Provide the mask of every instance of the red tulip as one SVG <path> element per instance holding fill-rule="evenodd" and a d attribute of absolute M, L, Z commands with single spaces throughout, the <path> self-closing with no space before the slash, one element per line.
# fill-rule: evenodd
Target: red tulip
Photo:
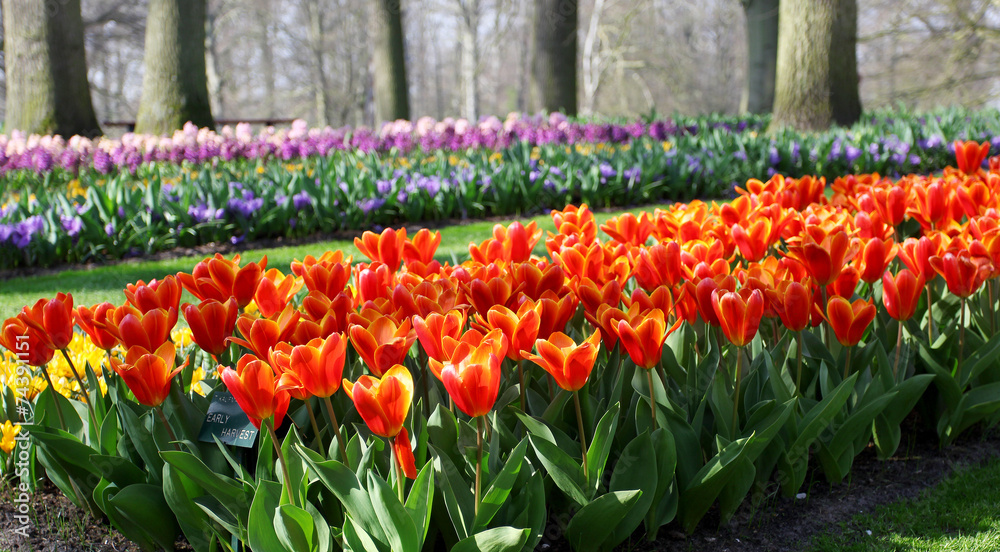
<path fill-rule="evenodd" d="M 397 464 L 401 469 L 404 476 L 410 479 L 416 479 L 417 473 L 414 457 L 408 433 L 404 426 L 395 437 L 393 441 L 392 448 Z"/>
<path fill-rule="evenodd" d="M 225 304 L 213 299 L 206 300 L 197 305 L 185 303 L 183 307 L 184 317 L 190 327 L 194 342 L 203 350 L 216 357 L 225 352 L 228 347 L 227 338 L 232 336 L 237 320 L 239 309 L 235 299 L 230 298 Z"/>
<path fill-rule="evenodd" d="M 458 408 L 471 417 L 483 416 L 492 409 L 498 394 L 501 374 L 500 370 L 502 359 L 495 354 L 491 344 L 483 343 L 478 348 L 461 347 L 456 350 L 449 362 L 443 365 L 440 372 L 440 378 L 449 394 Z"/>
<path fill-rule="evenodd" d="M 860 273 L 860 280 L 865 282 L 871 284 L 879 280 L 891 261 L 896 257 L 899 247 L 891 238 L 884 240 L 873 238 L 866 242 L 859 256 L 858 269 Z"/>
<path fill-rule="evenodd" d="M 475 315 L 481 328 L 500 329 L 510 345 L 507 351 L 507 357 L 515 361 L 524 360 L 520 351 L 530 349 L 537 338 L 540 324 L 540 318 L 537 312 L 530 303 L 523 303 L 516 313 L 507 307 L 499 305 L 492 307 L 487 314 L 485 322 L 480 315 Z"/>
<path fill-rule="evenodd" d="M 944 278 L 950 292 L 961 298 L 967 298 L 977 291 L 989 275 L 993 267 L 991 262 L 987 259 L 972 256 L 967 249 L 955 252 L 949 251 L 940 256 L 934 256 L 929 259 L 930 264 L 936 272 Z"/>
<path fill-rule="evenodd" d="M 82 306 L 77 307 L 75 313 L 75 319 L 77 324 L 88 336 L 96 347 L 107 351 L 117 345 L 117 341 L 113 335 L 104 329 L 107 322 L 107 315 L 116 308 L 111 302 L 104 302 L 89 308 Z"/>
<path fill-rule="evenodd" d="M 73 337 L 74 316 L 72 295 L 59 292 L 53 299 L 40 299 L 31 307 L 23 307 L 19 317 L 27 325 L 39 332 L 39 337 L 52 349 L 61 350 L 67 348 Z"/>
<path fill-rule="evenodd" d="M 318 260 L 311 255 L 307 256 L 303 262 L 293 261 L 291 265 L 292 272 L 303 279 L 305 287 L 311 292 L 319 292 L 329 298 L 333 298 L 344 291 L 352 276 L 351 257 L 344 258 L 343 253 L 339 250 L 335 252 L 327 251 Z"/>
<path fill-rule="evenodd" d="M 270 351 L 277 343 L 289 340 L 297 326 L 300 315 L 290 304 L 278 316 L 270 318 L 256 318 L 250 315 L 242 315 L 237 319 L 236 325 L 242 338 L 234 337 L 226 338 L 231 342 L 235 343 L 252 351 L 259 358 L 267 358 Z"/>
<path fill-rule="evenodd" d="M 12 352 L 18 359 L 32 366 L 43 366 L 51 360 L 55 352 L 44 338 L 44 334 L 29 326 L 19 317 L 7 318 L 0 330 L 0 344 Z"/>
<path fill-rule="evenodd" d="M 828 301 L 827 312 L 825 318 L 833 330 L 839 342 L 846 347 L 857 345 L 861 340 L 865 331 L 876 315 L 876 308 L 871 300 L 856 299 L 853 304 L 841 297 L 833 297 Z"/>
<path fill-rule="evenodd" d="M 975 174 L 980 170 L 983 162 L 988 155 L 990 147 L 989 141 L 979 144 L 974 141 L 970 141 L 962 142 L 957 140 L 953 143 L 957 162 L 959 170 L 967 174 Z"/>
<path fill-rule="evenodd" d="M 913 272 L 907 269 L 901 269 L 894 278 L 891 273 L 886 271 L 883 276 L 883 300 L 887 313 L 894 319 L 902 321 L 909 320 L 914 314 L 926 282 L 922 276 L 915 276 Z"/>
<path fill-rule="evenodd" d="M 742 347 L 749 343 L 756 334 L 763 314 L 764 304 L 763 294 L 758 290 L 750 290 L 745 288 L 739 292 L 721 292 L 717 290 L 712 292 L 712 305 L 724 334 L 731 343 L 738 347 Z"/>
<path fill-rule="evenodd" d="M 796 281 L 783 280 L 779 282 L 773 290 L 768 290 L 768 295 L 771 300 L 771 305 L 780 318 L 784 326 L 790 331 L 797 332 L 806 328 L 810 323 L 810 319 L 813 303 L 813 291 L 808 287 Z"/>
<path fill-rule="evenodd" d="M 857 254 L 859 247 L 857 240 L 851 239 L 845 231 L 838 231 L 824 237 L 821 241 L 817 242 L 808 233 L 800 244 L 789 244 L 787 256 L 799 262 L 804 266 L 815 283 L 820 286 L 826 286 L 835 280 L 846 265 Z"/>
<path fill-rule="evenodd" d="M 149 351 L 158 350 L 161 345 L 170 339 L 170 333 L 176 322 L 177 317 L 176 310 L 172 309 L 168 311 L 161 308 L 156 308 L 144 313 L 129 305 L 125 305 L 108 312 L 103 329 L 114 336 L 126 351 L 135 346 L 139 346 Z"/>

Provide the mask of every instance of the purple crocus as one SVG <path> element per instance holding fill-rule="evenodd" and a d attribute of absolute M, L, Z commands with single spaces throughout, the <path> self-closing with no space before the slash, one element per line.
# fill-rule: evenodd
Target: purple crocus
<path fill-rule="evenodd" d="M 374 211 L 380 209 L 384 204 L 386 200 L 382 198 L 366 198 L 357 201 L 357 206 L 366 214 L 370 214 Z"/>
<path fill-rule="evenodd" d="M 82 230 L 83 226 L 82 219 L 77 216 L 72 216 L 60 215 L 60 221 L 63 229 L 70 237 L 74 238 L 78 236 Z"/>

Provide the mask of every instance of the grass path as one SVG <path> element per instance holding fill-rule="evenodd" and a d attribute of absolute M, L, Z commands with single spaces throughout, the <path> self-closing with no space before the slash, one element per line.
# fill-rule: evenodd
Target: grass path
<path fill-rule="evenodd" d="M 205 257 L 197 256 L 154 261 L 135 260 L 83 270 L 68 270 L 53 274 L 20 278 L 0 282 L 0 320 L 16 315 L 24 305 L 31 305 L 40 298 L 52 297 L 59 292 L 72 292 L 76 305 L 90 305 L 105 301 L 119 304 L 124 301 L 123 290 L 126 284 L 142 280 L 148 281 L 181 271 L 190 272 L 196 263 Z M 294 246 L 247 250 L 240 253 L 244 260 L 258 261 L 265 254 L 268 258 L 268 267 L 276 267 L 287 273 L 293 259 L 301 259 L 310 254 L 317 256 L 327 250 L 340 249 L 360 260 L 365 260 L 351 241 L 336 240 Z M 490 236 L 495 222 L 475 222 L 440 228 L 442 239 L 436 256 L 439 261 L 456 264 L 468 258 L 468 246 L 470 242 L 478 243 Z M 651 211 L 664 205 L 652 205 L 626 210 L 595 213 L 598 224 L 625 212 Z M 523 222 L 536 221 L 544 231 L 555 231 L 550 215 L 541 215 L 535 217 L 519 219 Z M 544 235 L 535 250 L 535 254 L 545 254 Z M 194 297 L 185 292 L 182 302 L 195 302 Z"/>
<path fill-rule="evenodd" d="M 987 464 L 957 471 L 936 486 L 924 491 L 919 498 L 877 507 L 873 512 L 856 515 L 853 519 L 813 538 L 811 550 L 815 552 L 873 552 L 890 551 L 939 552 L 994 552 L 1000 550 L 1000 459 L 995 458 Z"/>

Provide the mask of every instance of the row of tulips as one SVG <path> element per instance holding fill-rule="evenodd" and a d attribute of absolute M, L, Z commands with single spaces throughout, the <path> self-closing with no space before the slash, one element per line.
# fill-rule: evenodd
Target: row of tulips
<path fill-rule="evenodd" d="M 940 171 L 953 157 L 944 135 L 1000 142 L 997 113 L 950 110 L 923 115 L 889 112 L 875 114 L 850 129 L 834 129 L 823 134 L 757 133 L 767 119 L 722 119 L 715 117 L 652 122 L 633 121 L 619 125 L 567 121 L 556 113 L 547 121 L 510 118 L 507 122 L 485 121 L 480 126 L 507 137 L 486 143 L 477 139 L 449 147 L 434 140 L 401 156 L 398 149 L 370 148 L 328 137 L 332 131 L 308 130 L 298 125 L 287 131 L 251 136 L 246 130 L 220 135 L 190 128 L 169 139 L 131 138 L 115 146 L 118 158 L 135 160 L 134 170 L 112 170 L 107 166 L 74 169 L 14 170 L 0 176 L 0 268 L 115 259 L 205 243 L 281 237 L 294 238 L 323 232 L 370 229 L 373 225 L 392 226 L 407 222 L 546 212 L 567 204 L 624 205 L 731 196 L 735 185 L 749 177 L 766 179 L 775 174 L 834 176 L 851 173 L 907 174 Z M 382 134 L 428 136 L 439 132 L 452 136 L 472 136 L 485 131 L 469 124 L 396 123 Z M 9 141 L 7 156 L 39 158 L 36 149 L 64 147 L 58 139 Z M 124 147 L 149 152 L 149 163 L 138 161 L 146 157 L 122 153 Z M 80 147 L 97 155 L 105 145 Z M 244 147 L 245 154 L 217 155 Z M 342 146 L 315 144 L 329 138 Z"/>
<path fill-rule="evenodd" d="M 543 540 L 566 540 L 576 551 L 609 550 L 634 537 L 653 538 L 668 523 L 690 531 L 711 511 L 723 523 L 748 499 L 753 504 L 776 492 L 794 497 L 813 469 L 835 483 L 848 475 L 856 455 L 873 444 L 881 458 L 891 457 L 900 445 L 902 421 L 913 412 L 948 444 L 969 428 L 1000 421 L 1000 361 L 996 317 L 1000 261 L 1000 171 L 982 169 L 990 145 L 958 142 L 957 165 L 936 176 L 846 176 L 828 184 L 819 178 L 750 180 L 735 201 L 721 205 L 696 202 L 610 220 L 599 228 L 586 205 L 551 212 L 557 231 L 545 238 L 546 258 L 531 255 L 543 233 L 532 224 L 497 225 L 489 239 L 469 246 L 470 260 L 456 266 L 434 259 L 440 234 L 390 229 L 356 239 L 364 263 L 334 251 L 294 262 L 287 274 L 259 262 L 215 256 L 184 273 L 127 286 L 125 304 L 75 308 L 69 294 L 42 301 L 3 323 L 0 342 L 50 380 L 47 367 L 57 352 L 67 357 L 75 325 L 110 356 L 107 365 L 74 366 L 79 392 L 54 393 L 52 383 L 33 398 L 34 420 L 21 426 L 34 443 L 29 486 L 43 473 L 80 506 L 102 515 L 145 549 L 170 548 L 179 531 L 196 550 L 236 549 L 240 541 L 255 550 L 532 550 Z M 260 433 L 252 450 L 198 439 L 206 411 L 227 390 Z M 179 348 L 169 335 L 182 316 L 197 347 Z M 209 396 L 195 392 L 195 366 L 218 366 L 204 377 Z M 17 422 L 13 382 L 7 381 L 6 416 Z M 185 289 L 201 302 L 180 304 Z"/>

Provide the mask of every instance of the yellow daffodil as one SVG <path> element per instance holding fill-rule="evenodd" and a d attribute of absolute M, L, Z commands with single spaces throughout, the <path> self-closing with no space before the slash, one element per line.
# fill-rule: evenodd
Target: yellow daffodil
<path fill-rule="evenodd" d="M 21 426 L 12 424 L 8 419 L 0 428 L 0 432 L 2 432 L 2 436 L 0 436 L 0 450 L 2 450 L 9 455 L 14 449 L 16 445 L 15 437 L 21 432 Z"/>

